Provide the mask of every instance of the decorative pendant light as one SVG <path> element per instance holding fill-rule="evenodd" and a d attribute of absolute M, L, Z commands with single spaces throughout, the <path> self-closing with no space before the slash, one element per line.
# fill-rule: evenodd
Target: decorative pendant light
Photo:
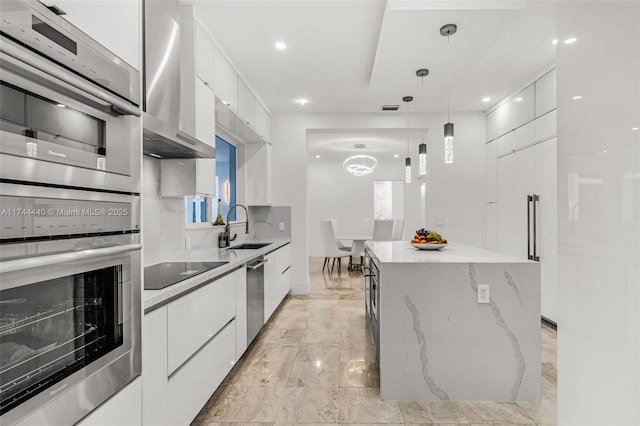
<path fill-rule="evenodd" d="M 348 172 L 355 176 L 362 176 L 373 173 L 373 171 L 377 166 L 377 160 L 372 156 L 363 154 L 359 154 L 348 157 L 343 163 L 343 168 Z M 365 144 L 354 144 L 355 148 L 363 151 Z"/>
<path fill-rule="evenodd" d="M 405 159 L 405 183 L 411 183 L 411 160 L 409 152 L 409 147 L 410 143 L 409 136 L 409 102 L 413 101 L 413 96 L 405 96 L 402 100 L 406 103 L 407 113 L 407 156 Z"/>
<path fill-rule="evenodd" d="M 419 145 L 419 175 L 423 176 L 427 174 L 427 146 L 424 140 L 424 110 L 423 106 L 424 102 L 424 79 L 429 73 L 429 69 L 419 69 L 416 71 L 416 75 L 421 78 L 422 84 L 421 109 L 421 142 Z"/>
<path fill-rule="evenodd" d="M 453 163 L 454 147 L 454 125 L 450 119 L 450 56 L 449 37 L 457 32 L 457 26 L 454 24 L 448 24 L 440 27 L 440 33 L 442 36 L 447 37 L 448 65 L 448 91 L 447 122 L 444 126 L 444 162 L 447 164 Z"/>

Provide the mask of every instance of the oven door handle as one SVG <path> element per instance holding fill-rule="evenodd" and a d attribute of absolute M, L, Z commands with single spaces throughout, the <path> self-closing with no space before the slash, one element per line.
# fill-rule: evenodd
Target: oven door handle
<path fill-rule="evenodd" d="M 80 261 L 104 256 L 115 255 L 132 251 L 139 250 L 142 248 L 142 244 L 129 244 L 112 247 L 93 249 L 42 256 L 4 261 L 0 263 L 0 274 L 19 271 L 33 268 L 44 267 L 61 263 Z"/>
<path fill-rule="evenodd" d="M 57 87 L 61 87 L 60 81 L 64 82 L 111 105 L 112 112 L 119 115 L 128 115 L 141 116 L 141 110 L 128 102 L 112 94 L 105 90 L 91 84 L 81 78 L 70 72 L 66 72 L 50 63 L 36 54 L 19 47 L 14 43 L 4 39 L 1 45 L 1 51 L 15 60 L 5 57 L 1 58 L 2 62 L 10 63 L 15 67 L 19 68 L 22 72 L 26 71 L 33 75 L 33 70 L 29 70 L 28 65 L 46 74 L 39 76 L 50 83 L 54 83 Z"/>

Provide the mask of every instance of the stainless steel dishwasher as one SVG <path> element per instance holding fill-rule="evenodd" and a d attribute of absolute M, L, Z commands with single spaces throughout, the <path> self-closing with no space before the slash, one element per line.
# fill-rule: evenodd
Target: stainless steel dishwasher
<path fill-rule="evenodd" d="M 264 265 L 268 260 L 264 256 L 260 256 L 247 263 L 247 345 L 251 344 L 264 324 Z"/>

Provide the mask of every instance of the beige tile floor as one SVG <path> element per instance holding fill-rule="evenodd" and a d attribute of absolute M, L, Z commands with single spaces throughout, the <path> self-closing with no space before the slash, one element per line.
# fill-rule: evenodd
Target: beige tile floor
<path fill-rule="evenodd" d="M 339 423 L 351 424 L 430 425 L 521 425 L 555 425 L 557 392 L 556 332 L 545 325 L 541 326 L 542 346 L 542 400 L 538 402 L 515 403 L 507 402 L 428 402 L 384 401 L 379 398 L 379 373 L 364 311 L 364 281 L 361 273 L 344 271 L 329 275 L 322 273 L 322 258 L 312 258 L 310 262 L 311 294 L 303 296 L 289 296 L 266 325 L 254 342 L 195 419 L 193 425 L 250 424 L 258 426 L 287 424 L 324 425 Z"/>

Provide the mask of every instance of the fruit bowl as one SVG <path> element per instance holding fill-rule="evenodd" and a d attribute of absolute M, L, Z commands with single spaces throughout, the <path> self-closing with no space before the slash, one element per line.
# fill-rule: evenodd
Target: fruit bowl
<path fill-rule="evenodd" d="M 424 230 L 426 229 L 422 228 L 418 230 L 417 229 L 414 236 L 410 243 L 413 247 L 423 250 L 437 250 L 442 248 L 447 245 L 447 240 L 442 238 L 440 234 L 434 231 Z"/>
<path fill-rule="evenodd" d="M 441 249 L 447 245 L 447 243 L 410 243 L 410 245 L 418 249 L 423 250 L 437 250 Z"/>

